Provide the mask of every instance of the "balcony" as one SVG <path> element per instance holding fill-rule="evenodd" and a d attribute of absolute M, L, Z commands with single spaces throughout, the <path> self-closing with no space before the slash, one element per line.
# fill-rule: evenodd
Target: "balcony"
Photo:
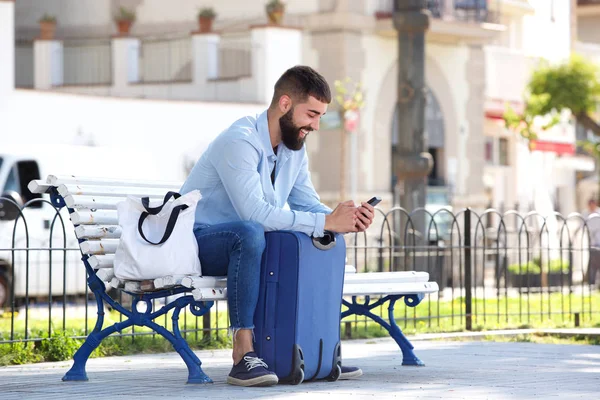
<path fill-rule="evenodd" d="M 428 41 L 447 43 L 466 42 L 484 42 L 491 39 L 500 31 L 505 30 L 505 26 L 500 24 L 501 16 L 501 6 L 502 0 L 427 0 L 427 7 L 431 16 L 430 25 L 427 34 Z M 397 33 L 392 22 L 394 0 L 378 0 L 374 15 L 377 20 L 376 29 L 381 36 L 390 37 L 395 37 Z"/>
<path fill-rule="evenodd" d="M 496 23 L 500 22 L 500 0 L 427 0 L 427 7 L 430 12 L 432 17 L 438 19 L 450 19 L 463 22 L 485 23 L 483 22 Z M 379 0 L 377 9 L 375 13 L 376 18 L 381 19 L 392 18 L 394 0 Z"/>

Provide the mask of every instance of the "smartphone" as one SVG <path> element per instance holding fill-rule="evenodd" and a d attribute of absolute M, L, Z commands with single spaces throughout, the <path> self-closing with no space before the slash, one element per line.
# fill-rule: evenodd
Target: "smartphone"
<path fill-rule="evenodd" d="M 374 207 L 381 202 L 381 198 L 376 196 L 374 197 L 372 197 L 367 203 L 372 206 Z"/>

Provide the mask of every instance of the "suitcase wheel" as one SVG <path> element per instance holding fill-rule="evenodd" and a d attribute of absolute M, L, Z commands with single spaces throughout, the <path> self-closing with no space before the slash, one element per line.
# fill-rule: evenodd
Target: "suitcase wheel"
<path fill-rule="evenodd" d="M 294 375 L 290 383 L 293 385 L 297 385 L 303 382 L 304 380 L 304 370 L 301 368 L 296 370 Z"/>
<path fill-rule="evenodd" d="M 337 363 L 335 367 L 332 371 L 330 375 L 326 377 L 326 380 L 331 381 L 337 381 L 341 374 L 341 366 L 338 364 Z"/>

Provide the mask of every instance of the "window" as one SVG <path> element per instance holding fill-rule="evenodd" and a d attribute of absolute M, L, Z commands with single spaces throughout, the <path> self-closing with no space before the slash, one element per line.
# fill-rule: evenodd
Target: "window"
<path fill-rule="evenodd" d="M 21 161 L 17 163 L 17 167 L 19 179 L 19 185 L 20 193 L 23 199 L 24 203 L 26 203 L 31 200 L 42 197 L 41 194 L 37 194 L 31 193 L 28 187 L 29 182 L 33 180 L 40 179 L 40 175 L 39 168 L 37 162 L 32 160 L 31 161 Z M 42 206 L 42 202 L 37 202 L 28 207 L 34 208 L 38 208 Z"/>
<path fill-rule="evenodd" d="M 494 162 L 493 151 L 493 142 L 494 138 L 486 137 L 485 146 L 485 159 L 486 163 L 491 164 L 495 163 Z"/>
<path fill-rule="evenodd" d="M 486 137 L 485 142 L 485 147 L 484 151 L 485 159 L 486 164 L 500 166 L 509 166 L 510 159 L 509 152 L 509 142 L 508 138 Z"/>
<path fill-rule="evenodd" d="M 499 141 L 499 145 L 498 164 L 503 166 L 507 166 L 509 165 L 508 144 L 508 139 L 504 138 L 500 138 Z"/>
<path fill-rule="evenodd" d="M 16 172 L 16 168 L 12 167 L 14 168 L 11 168 L 6 181 L 3 191 L 3 193 L 6 192 L 14 191 L 15 192 L 20 193 L 18 182 L 17 174 Z"/>
<path fill-rule="evenodd" d="M 40 179 L 39 168 L 36 161 L 19 161 L 10 170 L 5 185 L 2 192 L 12 191 L 18 193 L 21 197 L 24 203 L 37 198 L 42 198 L 41 194 L 35 194 L 30 192 L 27 186 L 31 180 Z M 37 202 L 29 206 L 31 208 L 40 208 L 43 204 Z"/>

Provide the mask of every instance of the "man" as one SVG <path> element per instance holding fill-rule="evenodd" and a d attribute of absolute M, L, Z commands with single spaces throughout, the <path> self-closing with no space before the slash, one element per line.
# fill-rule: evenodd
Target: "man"
<path fill-rule="evenodd" d="M 215 139 L 198 161 L 181 189 L 182 194 L 198 188 L 203 196 L 198 204 L 194 231 L 199 245 L 199 257 L 204 275 L 215 276 L 227 275 L 228 303 L 233 340 L 233 367 L 226 381 L 231 384 L 245 386 L 266 386 L 278 383 L 277 377 L 255 353 L 253 347 L 253 318 L 258 298 L 260 266 L 265 243 L 264 231 L 293 230 L 317 237 L 323 236 L 325 230 L 343 233 L 367 230 L 374 216 L 374 208 L 366 203 L 357 208 L 351 200 L 340 204 L 333 211 L 321 203 L 311 181 L 304 142 L 310 133 L 319 129 L 319 120 L 326 112 L 331 99 L 330 89 L 324 78 L 310 67 L 296 66 L 286 71 L 275 84 L 273 97 L 270 107 L 257 117 L 246 117 L 238 120 Z M 363 372 L 359 368 L 342 366 L 342 378 L 359 377 Z M 283 209 L 286 202 L 290 209 Z"/>
<path fill-rule="evenodd" d="M 586 224 L 589 231 L 590 245 L 590 250 L 587 275 L 589 285 L 596 285 L 596 276 L 600 270 L 600 210 L 595 199 L 592 198 L 588 200 L 588 211 L 583 213 L 586 220 Z"/>

